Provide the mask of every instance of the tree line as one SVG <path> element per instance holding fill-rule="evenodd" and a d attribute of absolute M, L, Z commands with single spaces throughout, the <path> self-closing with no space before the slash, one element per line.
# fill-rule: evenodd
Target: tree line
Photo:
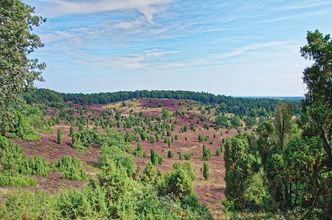
<path fill-rule="evenodd" d="M 25 94 L 25 100 L 29 103 L 34 103 L 57 104 L 67 102 L 84 105 L 95 104 L 106 104 L 133 99 L 141 99 L 145 98 L 150 99 L 185 99 L 200 102 L 204 104 L 219 105 L 219 111 L 222 112 L 232 113 L 236 115 L 241 116 L 252 114 L 260 114 L 262 115 L 273 112 L 276 105 L 281 102 L 286 101 L 292 103 L 297 113 L 301 102 L 301 98 L 297 99 L 284 100 L 273 98 L 244 98 L 221 95 L 216 95 L 204 92 L 182 91 L 151 90 L 125 91 L 102 93 L 85 94 L 81 93 L 60 93 L 47 89 L 36 89 L 38 90 L 33 90 L 29 93 Z"/>

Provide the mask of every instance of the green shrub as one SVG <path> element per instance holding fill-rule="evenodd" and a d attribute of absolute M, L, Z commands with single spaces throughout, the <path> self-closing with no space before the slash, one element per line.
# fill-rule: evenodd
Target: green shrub
<path fill-rule="evenodd" d="M 162 157 L 160 157 L 152 148 L 150 151 L 150 159 L 152 164 L 155 165 L 161 165 L 163 160 Z"/>
<path fill-rule="evenodd" d="M 83 129 L 81 130 L 79 130 L 79 132 L 74 133 L 72 137 L 72 147 L 78 150 L 84 150 L 93 145 L 100 146 L 102 141 L 102 138 L 96 131 Z M 103 140 L 105 143 L 108 139 L 107 140 Z M 104 136 L 107 137 L 107 134 Z M 111 138 L 110 136 L 109 139 Z"/>
<path fill-rule="evenodd" d="M 184 159 L 187 160 L 191 160 L 192 156 L 193 155 L 189 152 L 186 152 L 184 155 Z"/>
<path fill-rule="evenodd" d="M 137 147 L 134 153 L 135 156 L 142 157 L 143 153 L 142 146 L 141 144 L 137 144 Z"/>
<path fill-rule="evenodd" d="M 213 218 L 211 214 L 206 207 L 204 207 L 200 204 L 196 195 L 194 194 L 190 194 L 192 195 L 185 196 L 181 201 L 181 205 L 188 213 L 188 219 L 201 219 L 212 220 Z"/>
<path fill-rule="evenodd" d="M 204 145 L 203 144 L 202 155 L 202 159 L 206 161 L 210 160 L 211 156 L 211 151 Z"/>
<path fill-rule="evenodd" d="M 15 193 L 11 193 L 6 196 L 6 200 L 4 202 L 0 207 L 0 219 L 59 219 L 59 210 L 57 209 L 56 200 L 55 198 L 46 193 L 37 192 L 20 191 Z"/>
<path fill-rule="evenodd" d="M 209 178 L 209 168 L 208 163 L 204 162 L 203 165 L 203 176 L 205 180 L 208 180 Z"/>
<path fill-rule="evenodd" d="M 247 204 L 246 206 L 251 210 L 259 211 L 263 210 L 267 210 L 271 205 L 272 201 L 269 192 L 268 188 L 262 177 L 262 172 L 260 172 L 252 176 L 244 193 L 244 198 Z"/>
<path fill-rule="evenodd" d="M 57 143 L 60 144 L 61 144 L 62 140 L 62 132 L 60 128 L 58 128 L 57 131 Z"/>
<path fill-rule="evenodd" d="M 192 183 L 194 176 L 191 167 L 189 163 L 179 164 L 175 164 L 172 171 L 165 176 L 155 170 L 151 163 L 148 163 L 143 173 L 142 179 L 136 179 L 134 172 L 133 158 L 126 150 L 127 144 L 119 139 L 115 140 L 113 139 L 108 141 L 113 144 L 103 146 L 100 153 L 100 171 L 97 175 L 98 181 L 91 181 L 89 185 L 80 190 L 72 190 L 63 192 L 57 196 L 49 196 L 44 193 L 16 193 L 5 198 L 3 205 L 0 205 L 0 219 L 19 219 L 23 218 L 34 219 L 211 219 L 210 213 L 198 203 L 197 199 L 192 193 Z M 83 177 L 78 158 L 65 157 L 54 164 L 54 168 L 59 170 L 75 180 Z M 23 158 L 19 151 L 14 151 L 17 158 Z M 36 159 L 34 164 L 43 164 L 40 159 Z"/>
<path fill-rule="evenodd" d="M 26 134 L 22 136 L 22 140 L 23 139 L 30 142 L 38 141 L 40 140 L 40 136 L 38 134 L 34 133 L 29 133 L 31 134 Z"/>
<path fill-rule="evenodd" d="M 193 181 L 195 177 L 190 164 L 188 163 L 175 163 L 173 166 L 173 170 L 165 176 L 165 181 L 160 187 L 160 192 L 162 195 L 169 194 L 173 195 L 175 198 L 180 199 L 192 194 L 193 191 L 192 186 L 192 181 Z"/>
<path fill-rule="evenodd" d="M 80 160 L 79 160 L 75 157 L 68 156 L 64 156 L 62 159 L 57 162 L 56 162 L 55 166 L 57 170 L 63 173 L 64 177 L 65 178 L 71 180 L 86 180 L 88 176 L 87 175 L 81 167 L 81 165 Z"/>
<path fill-rule="evenodd" d="M 22 166 L 27 160 L 22 151 L 20 147 L 11 143 L 10 142 L 7 138 L 0 136 L 0 160 L 2 167 L 2 169 L 6 171 L 10 171 L 12 173 L 21 173 L 22 171 Z"/>
<path fill-rule="evenodd" d="M 247 206 L 248 202 L 245 193 L 254 175 L 258 172 L 259 168 L 259 160 L 258 156 L 252 153 L 248 135 L 242 134 L 231 138 L 227 138 L 225 142 L 225 163 L 226 171 L 225 178 L 226 186 L 225 194 L 228 200 L 233 201 L 233 205 L 236 210 L 244 210 L 251 206 Z M 251 193 L 247 194 L 251 196 Z"/>
<path fill-rule="evenodd" d="M 35 186 L 36 184 L 36 180 L 32 178 L 25 176 L 17 174 L 15 175 L 11 175 L 7 173 L 4 173 L 0 174 L 0 187 L 12 186 L 17 187 Z"/>
<path fill-rule="evenodd" d="M 73 137 L 74 135 L 74 128 L 72 127 L 71 126 L 69 132 L 70 130 L 70 137 Z"/>
<path fill-rule="evenodd" d="M 126 168 L 117 166 L 112 160 L 108 164 L 102 167 L 102 172 L 98 174 L 98 179 L 102 187 L 106 190 L 106 194 L 105 198 L 107 202 L 108 206 L 108 219 L 134 219 L 136 214 L 135 209 L 142 197 L 143 191 L 143 185 L 136 181 L 130 176 L 129 177 L 127 173 Z"/>
<path fill-rule="evenodd" d="M 45 159 L 39 156 L 36 156 L 38 157 L 28 159 L 28 163 L 26 169 L 26 170 L 24 173 L 32 175 L 42 176 L 44 177 L 48 175 L 51 170 L 51 166 L 46 163 Z"/>
<path fill-rule="evenodd" d="M 173 158 L 173 153 L 170 149 L 168 152 L 168 158 L 171 158 L 169 159 Z"/>
<path fill-rule="evenodd" d="M 117 167 L 121 167 L 125 169 L 127 173 L 128 176 L 132 176 L 135 171 L 133 157 L 134 156 L 130 155 L 123 150 L 116 146 L 102 146 L 99 159 L 99 163 L 101 167 L 106 166 L 110 163 L 114 163 Z"/>
<path fill-rule="evenodd" d="M 16 115 L 15 115 L 17 123 L 14 127 L 14 133 L 19 137 L 27 141 L 36 141 L 40 140 L 40 138 L 36 132 L 34 126 L 34 122 L 36 126 L 36 128 L 39 121 L 42 125 L 41 117 L 42 119 L 42 115 L 35 115 L 34 111 L 29 112 L 31 111 L 30 110 L 28 106 L 24 106 L 21 112 L 16 112 Z"/>
<path fill-rule="evenodd" d="M 107 216 L 107 204 L 105 200 L 106 195 L 106 191 L 98 185 L 94 184 L 94 186 L 86 187 L 80 191 L 76 190 L 67 191 L 60 194 L 59 198 L 57 200 L 57 206 L 61 217 L 65 219 L 105 219 Z"/>
<path fill-rule="evenodd" d="M 182 152 L 178 152 L 178 158 L 179 160 L 183 160 L 183 157 Z"/>
<path fill-rule="evenodd" d="M 155 181 L 156 177 L 156 171 L 153 166 L 153 164 L 149 161 L 146 165 L 145 169 L 144 169 L 142 178 L 141 178 L 143 182 L 151 183 Z"/>
<path fill-rule="evenodd" d="M 208 137 L 204 135 L 198 135 L 198 140 L 199 142 L 203 142 L 208 140 Z"/>
<path fill-rule="evenodd" d="M 12 144 L 9 140 L 5 138 L 0 136 L 0 162 L 2 169 L 8 173 L 13 174 L 34 175 L 43 176 L 47 176 L 51 169 L 44 159 L 40 157 L 31 158 L 27 158 L 23 153 L 21 148 L 17 145 Z"/>
<path fill-rule="evenodd" d="M 216 152 L 216 156 L 220 157 L 218 156 L 220 156 L 222 152 L 222 148 L 220 148 L 222 147 L 218 148 Z"/>

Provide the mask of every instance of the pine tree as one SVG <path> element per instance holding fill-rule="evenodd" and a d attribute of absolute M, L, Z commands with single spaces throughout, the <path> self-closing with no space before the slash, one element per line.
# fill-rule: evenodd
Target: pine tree
<path fill-rule="evenodd" d="M 203 164 L 203 176 L 205 180 L 208 180 L 209 176 L 209 167 L 207 163 L 205 161 Z"/>
<path fill-rule="evenodd" d="M 70 137 L 73 137 L 74 133 L 74 128 L 72 127 L 70 127 Z"/>
<path fill-rule="evenodd" d="M 58 128 L 57 131 L 57 143 L 60 144 L 61 144 L 62 140 L 62 132 L 60 128 Z"/>
<path fill-rule="evenodd" d="M 171 158 L 169 159 L 173 158 L 173 153 L 170 149 L 168 152 L 168 158 Z"/>

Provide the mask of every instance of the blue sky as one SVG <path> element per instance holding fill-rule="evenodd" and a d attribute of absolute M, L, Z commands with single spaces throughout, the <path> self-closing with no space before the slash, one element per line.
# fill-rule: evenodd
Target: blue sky
<path fill-rule="evenodd" d="M 301 57 L 299 51 L 304 44 L 307 30 L 319 29 L 323 33 L 332 33 L 332 0 L 293 0 L 204 0 L 89 0 L 24 0 L 29 4 L 36 7 L 36 13 L 49 19 L 37 31 L 45 44 L 44 48 L 38 50 L 34 55 L 48 64 L 44 74 L 45 82 L 35 84 L 39 87 L 48 88 L 63 92 L 82 92 L 86 93 L 125 90 L 152 89 L 190 90 L 237 96 L 299 96 L 304 94 L 306 88 L 302 83 L 302 71 L 310 63 Z"/>

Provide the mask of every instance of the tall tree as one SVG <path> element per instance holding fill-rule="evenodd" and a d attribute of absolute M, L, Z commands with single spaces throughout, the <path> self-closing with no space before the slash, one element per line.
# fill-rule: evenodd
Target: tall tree
<path fill-rule="evenodd" d="M 292 116 L 293 114 L 291 105 L 287 103 L 282 103 L 278 105 L 277 104 L 276 110 L 274 116 L 274 125 L 276 134 L 278 141 L 279 146 L 283 149 L 286 144 L 292 128 L 293 123 L 292 120 Z"/>
<path fill-rule="evenodd" d="M 329 35 L 324 35 L 317 30 L 316 31 L 307 33 L 307 44 L 301 48 L 301 54 L 306 59 L 312 60 L 313 64 L 305 69 L 304 72 L 303 80 L 307 87 L 307 92 L 305 96 L 304 114 L 304 118 L 308 125 L 306 131 L 311 136 L 319 136 L 323 141 L 325 152 L 326 150 L 327 157 L 325 165 L 330 171 L 332 168 L 332 41 Z"/>
<path fill-rule="evenodd" d="M 0 81 L 0 125 L 1 133 L 4 133 L 6 129 L 6 123 L 11 120 L 11 111 L 14 107 L 15 103 L 20 99 L 20 96 L 25 89 L 32 87 L 35 80 L 42 80 L 41 71 L 45 68 L 45 64 L 38 61 L 38 59 L 31 59 L 29 56 L 34 50 L 43 46 L 40 39 L 36 34 L 32 33 L 33 28 L 38 26 L 46 20 L 33 14 L 35 9 L 25 4 L 20 0 L 1 0 L 0 3 Z"/>

